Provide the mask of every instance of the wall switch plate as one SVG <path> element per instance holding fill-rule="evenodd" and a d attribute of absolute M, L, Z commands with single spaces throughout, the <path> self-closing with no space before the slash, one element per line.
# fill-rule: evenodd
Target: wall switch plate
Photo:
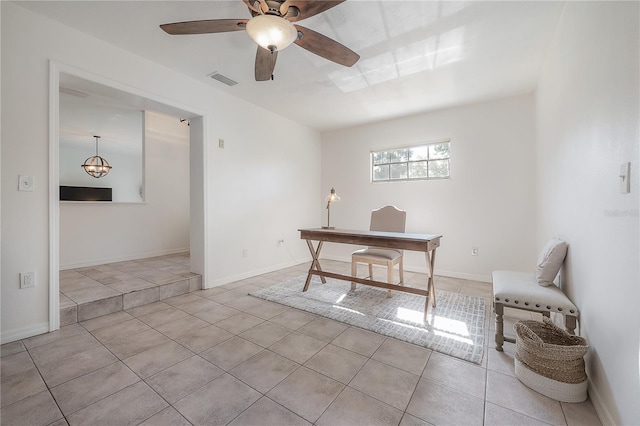
<path fill-rule="evenodd" d="M 35 272 L 24 272 L 20 273 L 20 287 L 21 289 L 35 287 Z"/>
<path fill-rule="evenodd" d="M 471 249 L 471 255 L 473 256 L 477 256 L 478 254 L 478 248 L 474 247 L 472 248 Z"/>
<path fill-rule="evenodd" d="M 225 149 L 224 148 L 224 143 L 225 143 L 224 139 L 219 139 L 219 148 Z"/>
<path fill-rule="evenodd" d="M 620 182 L 620 193 L 630 193 L 630 161 L 625 163 L 621 164 L 620 169 L 620 176 L 619 174 Z"/>
<path fill-rule="evenodd" d="M 30 192 L 34 191 L 34 178 L 33 176 L 29 176 L 19 175 L 19 185 L 18 190 L 21 191 L 26 191 Z"/>

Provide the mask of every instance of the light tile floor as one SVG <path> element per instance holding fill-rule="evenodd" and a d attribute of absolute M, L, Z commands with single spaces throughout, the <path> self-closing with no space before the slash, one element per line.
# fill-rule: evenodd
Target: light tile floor
<path fill-rule="evenodd" d="M 566 404 L 549 399 L 523 386 L 514 375 L 513 359 L 514 345 L 506 343 L 504 353 L 496 352 L 488 338 L 483 365 L 472 364 L 413 345 L 246 295 L 251 291 L 306 273 L 305 264 L 215 288 L 196 291 L 63 327 L 59 331 L 1 345 L 1 425 L 202 425 L 441 425 L 600 425 L 592 403 Z M 486 297 L 490 307 L 490 284 L 436 277 L 436 289 Z M 348 264 L 324 261 L 324 269 L 347 273 Z M 407 274 L 407 284 L 423 282 L 423 274 Z M 487 326 L 487 336 L 494 334 Z"/>

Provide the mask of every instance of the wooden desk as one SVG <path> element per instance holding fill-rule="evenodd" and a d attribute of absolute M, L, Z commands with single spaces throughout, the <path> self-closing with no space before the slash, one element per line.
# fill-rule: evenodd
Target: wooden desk
<path fill-rule="evenodd" d="M 433 275 L 436 249 L 440 244 L 441 235 L 400 233 L 388 232 L 314 228 L 316 229 L 299 229 L 301 238 L 306 241 L 312 257 L 312 261 L 303 290 L 307 291 L 313 274 L 321 277 L 322 282 L 326 283 L 325 277 L 349 281 L 356 283 L 421 295 L 425 296 L 425 308 L 424 313 L 426 317 L 430 297 L 432 300 L 432 306 L 436 307 L 435 292 L 433 281 Z M 323 271 L 320 265 L 319 256 L 324 242 L 371 246 L 385 248 L 424 252 L 427 265 L 428 276 L 426 290 L 355 277 Z M 313 247 L 312 241 L 318 241 L 317 248 Z"/>

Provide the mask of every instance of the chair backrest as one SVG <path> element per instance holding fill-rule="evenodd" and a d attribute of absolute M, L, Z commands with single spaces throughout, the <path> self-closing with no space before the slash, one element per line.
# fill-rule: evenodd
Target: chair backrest
<path fill-rule="evenodd" d="M 405 232 L 406 215 L 406 211 L 397 208 L 391 205 L 388 205 L 372 211 L 371 216 L 370 230 L 373 231 L 398 232 Z"/>

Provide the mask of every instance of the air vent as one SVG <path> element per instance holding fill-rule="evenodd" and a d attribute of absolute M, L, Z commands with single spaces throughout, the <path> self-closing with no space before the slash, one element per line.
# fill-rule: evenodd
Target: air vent
<path fill-rule="evenodd" d="M 237 84 L 237 82 L 223 75 L 216 72 L 214 72 L 208 76 L 212 78 L 213 79 L 219 81 L 229 86 L 233 86 Z"/>

